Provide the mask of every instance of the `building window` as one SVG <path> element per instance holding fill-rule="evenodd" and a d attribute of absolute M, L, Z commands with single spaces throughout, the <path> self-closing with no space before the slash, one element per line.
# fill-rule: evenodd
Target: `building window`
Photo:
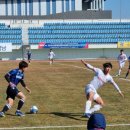
<path fill-rule="evenodd" d="M 74 11 L 75 9 L 75 0 L 71 0 L 71 10 Z"/>
<path fill-rule="evenodd" d="M 47 13 L 45 14 L 50 15 L 50 0 L 46 0 L 46 8 L 47 6 L 46 11 Z"/>
<path fill-rule="evenodd" d="M 56 14 L 56 0 L 52 0 L 52 14 Z"/>
<path fill-rule="evenodd" d="M 66 0 L 66 12 L 70 11 L 69 10 L 69 0 Z"/>
<path fill-rule="evenodd" d="M 62 0 L 62 13 L 64 13 L 64 0 Z"/>

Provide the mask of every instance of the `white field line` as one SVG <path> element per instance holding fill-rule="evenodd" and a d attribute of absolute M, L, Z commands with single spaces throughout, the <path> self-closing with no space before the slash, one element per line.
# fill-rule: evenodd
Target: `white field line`
<path fill-rule="evenodd" d="M 57 63 L 57 64 L 62 65 L 73 67 L 81 69 L 85 69 L 89 71 L 92 71 L 88 69 L 87 68 L 74 65 L 69 65 L 61 63 Z M 130 79 L 120 78 L 119 79 L 123 80 L 128 81 L 130 82 Z M 116 76 L 113 76 L 113 78 L 116 77 L 117 78 Z"/>
<path fill-rule="evenodd" d="M 67 126 L 63 125 L 65 126 L 41 126 L 27 127 L 14 127 L 10 128 L 12 127 L 8 128 L 7 127 L 5 128 L 0 128 L 0 130 L 20 130 L 33 129 L 54 129 L 67 128 L 77 128 L 88 127 L 85 125 L 75 125 Z M 108 124 L 107 127 L 112 127 L 125 126 L 130 126 L 130 124 Z"/>

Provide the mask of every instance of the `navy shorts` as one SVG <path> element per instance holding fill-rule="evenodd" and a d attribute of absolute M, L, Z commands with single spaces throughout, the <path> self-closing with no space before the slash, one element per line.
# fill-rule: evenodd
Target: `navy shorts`
<path fill-rule="evenodd" d="M 10 98 L 14 100 L 15 100 L 15 98 L 18 94 L 20 91 L 15 87 L 11 87 L 9 85 L 6 91 L 7 96 L 6 99 Z"/>

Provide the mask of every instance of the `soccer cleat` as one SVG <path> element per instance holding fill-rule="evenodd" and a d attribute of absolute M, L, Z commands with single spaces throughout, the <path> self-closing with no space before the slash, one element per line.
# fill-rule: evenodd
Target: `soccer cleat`
<path fill-rule="evenodd" d="M 85 114 L 81 117 L 87 118 L 90 118 L 91 114 L 92 113 L 83 113 Z"/>
<path fill-rule="evenodd" d="M 15 112 L 16 116 L 21 116 L 21 117 L 26 115 L 24 114 L 20 111 L 16 110 L 18 111 Z"/>
<path fill-rule="evenodd" d="M 0 112 L 0 117 L 5 117 L 5 116 L 4 112 Z"/>

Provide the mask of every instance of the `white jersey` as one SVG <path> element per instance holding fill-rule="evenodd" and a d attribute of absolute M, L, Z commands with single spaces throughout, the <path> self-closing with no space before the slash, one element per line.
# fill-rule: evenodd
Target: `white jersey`
<path fill-rule="evenodd" d="M 126 54 L 119 54 L 118 59 L 119 63 L 124 63 L 127 59 L 127 58 Z"/>
<path fill-rule="evenodd" d="M 93 79 L 90 83 L 90 85 L 92 85 L 96 90 L 103 86 L 104 84 L 108 82 L 113 84 L 115 88 L 119 91 L 120 91 L 119 87 L 117 85 L 114 81 L 111 75 L 109 74 L 105 75 L 103 71 L 102 70 L 98 68 L 94 68 L 95 75 Z"/>
<path fill-rule="evenodd" d="M 49 52 L 48 57 L 51 59 L 53 59 L 55 55 L 54 52 L 50 51 L 52 52 Z"/>

